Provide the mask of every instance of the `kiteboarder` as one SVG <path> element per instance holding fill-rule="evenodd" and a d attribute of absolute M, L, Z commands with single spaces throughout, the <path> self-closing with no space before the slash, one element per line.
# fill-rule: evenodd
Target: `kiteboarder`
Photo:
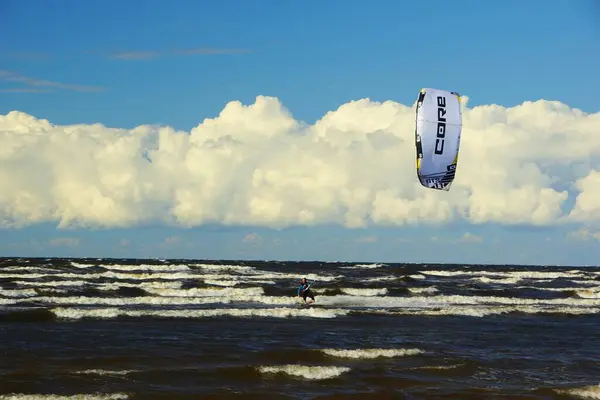
<path fill-rule="evenodd" d="M 312 303 L 316 302 L 315 301 L 315 297 L 310 290 L 310 286 L 312 286 L 308 283 L 306 278 L 302 278 L 301 283 L 298 288 L 298 293 L 297 297 L 298 297 L 302 296 L 304 300 L 305 304 L 308 296 L 312 299 Z"/>

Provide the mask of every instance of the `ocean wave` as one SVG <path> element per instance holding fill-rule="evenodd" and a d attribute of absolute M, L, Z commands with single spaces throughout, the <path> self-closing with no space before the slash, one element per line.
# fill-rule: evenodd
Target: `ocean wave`
<path fill-rule="evenodd" d="M 446 370 L 458 368 L 463 366 L 465 364 L 454 364 L 450 365 L 427 365 L 412 367 L 411 367 L 407 369 L 416 370 Z"/>
<path fill-rule="evenodd" d="M 374 310 L 369 312 L 384 315 L 409 315 L 432 316 L 458 316 L 481 317 L 514 313 L 525 314 L 549 314 L 580 315 L 595 314 L 600 313 L 600 307 L 593 308 L 585 307 L 567 307 L 545 308 L 526 306 L 480 306 L 476 307 L 442 307 L 434 309 L 425 309 L 421 308 L 394 310 Z"/>
<path fill-rule="evenodd" d="M 335 349 L 331 348 L 329 349 L 321 349 L 322 352 L 330 356 L 341 358 L 360 359 L 364 359 L 389 358 L 394 357 L 415 355 L 424 353 L 424 351 L 420 349 L 392 349 L 380 348 L 358 349 Z"/>
<path fill-rule="evenodd" d="M 114 307 L 112 308 L 96 308 L 92 309 L 82 308 L 54 308 L 49 310 L 60 319 L 72 319 L 74 320 L 87 318 L 94 319 L 108 319 L 120 317 L 150 317 L 173 318 L 203 318 L 226 317 L 251 317 L 274 318 L 306 317 L 315 318 L 334 318 L 340 316 L 347 315 L 350 310 L 338 309 L 327 309 L 309 308 L 305 309 L 291 308 L 274 308 L 270 309 L 258 308 L 236 308 L 212 309 L 190 310 L 158 310 L 138 309 L 134 310 Z"/>
<path fill-rule="evenodd" d="M 421 287 L 409 288 L 409 291 L 412 293 L 418 294 L 425 293 L 431 293 L 431 294 L 435 293 L 439 291 L 439 289 L 434 286 L 430 286 L 432 287 Z"/>
<path fill-rule="evenodd" d="M 456 306 L 515 305 L 562 306 L 570 306 L 587 307 L 600 306 L 600 299 L 587 299 L 565 298 L 541 299 L 509 297 L 487 296 L 447 295 L 417 296 L 409 296 L 405 297 L 391 296 L 364 297 L 360 296 L 337 295 L 335 296 L 319 296 L 319 304 L 329 306 L 350 306 L 380 308 L 404 308 L 408 307 L 423 308 L 429 308 L 442 307 L 451 305 Z"/>
<path fill-rule="evenodd" d="M 325 380 L 335 378 L 351 370 L 349 367 L 331 366 L 312 366 L 288 364 L 289 365 L 269 366 L 260 366 L 256 368 L 263 374 L 285 374 L 294 377 L 298 377 L 310 380 Z"/>
<path fill-rule="evenodd" d="M 396 276 L 379 276 L 375 277 L 368 277 L 363 280 L 368 283 L 373 282 L 377 282 L 394 281 L 400 278 Z"/>
<path fill-rule="evenodd" d="M 205 297 L 238 296 L 255 296 L 264 294 L 264 289 L 261 287 L 239 288 L 222 287 L 214 288 L 196 288 L 182 289 L 162 288 L 146 287 L 145 290 L 149 293 L 162 296 L 177 297 Z"/>
<path fill-rule="evenodd" d="M 38 293 L 33 289 L 4 289 L 0 288 L 0 295 L 11 298 L 19 298 L 36 296 Z"/>
<path fill-rule="evenodd" d="M 576 288 L 575 293 L 578 297 L 588 299 L 600 299 L 600 290 L 597 286 L 596 288 L 581 289 L 577 289 Z"/>
<path fill-rule="evenodd" d="M 160 272 L 189 271 L 190 269 L 189 265 L 182 264 L 170 264 L 166 265 L 162 264 L 85 264 L 73 262 L 70 264 L 78 268 L 84 269 L 98 267 L 102 267 L 111 270 L 123 271 L 146 270 Z"/>
<path fill-rule="evenodd" d="M 381 268 L 385 266 L 385 264 L 379 263 L 374 263 L 370 264 L 355 264 L 355 265 L 340 267 L 343 269 L 376 269 Z"/>
<path fill-rule="evenodd" d="M 592 385 L 590 386 L 586 386 L 578 388 L 562 389 L 556 389 L 555 392 L 568 395 L 573 396 L 584 399 L 600 399 L 600 385 Z"/>
<path fill-rule="evenodd" d="M 340 288 L 339 290 L 343 293 L 353 296 L 357 296 L 360 297 L 364 296 L 369 297 L 376 296 L 380 296 L 384 295 L 388 293 L 388 289 L 384 288 L 371 289 L 369 288 Z"/>
<path fill-rule="evenodd" d="M 223 295 L 225 296 L 181 297 L 167 297 L 157 296 L 135 297 L 120 297 L 116 298 L 83 296 L 57 297 L 37 297 L 34 301 L 51 305 L 75 305 L 98 306 L 104 305 L 121 306 L 138 306 L 147 305 L 178 306 L 211 304 L 224 303 L 233 303 L 237 302 L 266 304 L 271 305 L 291 305 L 298 304 L 298 300 L 294 297 L 288 297 L 264 296 L 258 295 L 254 296 L 244 295 Z"/>
<path fill-rule="evenodd" d="M 466 276 L 474 276 L 485 277 L 493 279 L 547 279 L 570 278 L 582 278 L 586 276 L 585 272 L 578 270 L 556 272 L 544 271 L 489 271 L 485 270 L 471 271 L 462 270 L 460 271 L 438 270 L 428 270 L 426 271 L 420 271 L 420 273 L 425 275 L 449 277 Z"/>
<path fill-rule="evenodd" d="M 139 370 L 113 370 L 93 369 L 88 369 L 86 370 L 76 371 L 73 373 L 78 374 L 94 375 L 105 376 L 124 376 L 132 373 L 139 372 Z"/>

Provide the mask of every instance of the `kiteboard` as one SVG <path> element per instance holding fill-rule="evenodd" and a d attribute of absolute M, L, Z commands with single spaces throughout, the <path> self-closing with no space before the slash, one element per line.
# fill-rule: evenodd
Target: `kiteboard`
<path fill-rule="evenodd" d="M 416 107 L 416 125 L 415 129 L 416 163 L 417 176 L 422 186 L 436 190 L 448 191 L 455 178 L 462 127 L 461 99 L 459 93 L 430 88 L 425 88 L 420 91 Z"/>

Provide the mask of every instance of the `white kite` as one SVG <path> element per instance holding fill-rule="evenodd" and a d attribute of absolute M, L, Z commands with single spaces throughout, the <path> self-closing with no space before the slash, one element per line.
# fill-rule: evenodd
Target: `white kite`
<path fill-rule="evenodd" d="M 424 87 L 420 92 L 417 103 L 415 137 L 417 153 L 416 167 L 419 180 L 422 185 L 429 188 L 448 191 L 455 177 L 462 127 L 462 118 L 460 97 L 458 93 Z"/>

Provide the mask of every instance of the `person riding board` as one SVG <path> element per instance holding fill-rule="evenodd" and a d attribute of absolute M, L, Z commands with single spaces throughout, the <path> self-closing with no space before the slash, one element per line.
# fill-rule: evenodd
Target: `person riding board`
<path fill-rule="evenodd" d="M 310 286 L 312 286 L 308 283 L 306 278 L 302 278 L 301 284 L 299 285 L 298 289 L 298 293 L 297 297 L 298 297 L 302 296 L 304 300 L 305 304 L 308 296 L 312 299 L 312 303 L 316 302 L 315 301 L 315 297 L 310 290 Z"/>

